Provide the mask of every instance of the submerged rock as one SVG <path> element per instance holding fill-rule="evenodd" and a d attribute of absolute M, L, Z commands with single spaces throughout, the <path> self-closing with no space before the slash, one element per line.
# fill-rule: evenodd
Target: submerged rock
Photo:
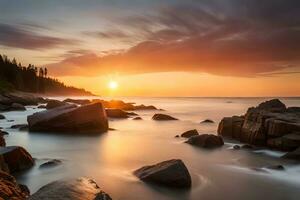
<path fill-rule="evenodd" d="M 62 161 L 57 159 L 54 159 L 50 160 L 40 165 L 39 168 L 41 168 L 54 167 L 59 165 L 62 164 Z"/>
<path fill-rule="evenodd" d="M 282 156 L 281 158 L 287 159 L 291 159 L 295 160 L 300 161 L 300 147 L 295 150 L 291 152 L 289 152 Z"/>
<path fill-rule="evenodd" d="M 13 125 L 9 128 L 13 129 L 17 129 L 24 130 L 28 128 L 28 124 L 17 124 Z"/>
<path fill-rule="evenodd" d="M 201 123 L 214 123 L 214 121 L 210 119 L 206 119 L 200 122 Z"/>
<path fill-rule="evenodd" d="M 205 148 L 215 148 L 220 147 L 224 145 L 224 141 L 223 141 L 222 137 L 211 134 L 203 134 L 201 135 L 193 136 L 189 138 L 186 142 L 186 143 L 200 147 Z"/>
<path fill-rule="evenodd" d="M 30 200 L 113 200 L 110 196 L 100 189 L 96 182 L 91 179 L 87 178 L 77 178 L 79 179 L 68 180 L 64 180 L 56 181 L 46 185 L 41 188 L 28 199 Z"/>
<path fill-rule="evenodd" d="M 234 150 L 238 150 L 242 148 L 238 145 L 234 145 L 233 148 Z"/>
<path fill-rule="evenodd" d="M 181 134 L 181 138 L 182 137 L 188 138 L 194 136 L 199 135 L 198 131 L 196 129 L 192 129 L 192 130 L 187 131 Z"/>
<path fill-rule="evenodd" d="M 135 117 L 131 120 L 142 120 L 142 118 L 140 117 Z"/>
<path fill-rule="evenodd" d="M 4 133 L 3 135 L 2 131 L 0 131 L 0 135 L 1 133 L 0 138 L 0 147 L 5 147 L 6 146 L 6 142 L 4 136 L 3 138 Z"/>
<path fill-rule="evenodd" d="M 29 168 L 33 166 L 34 165 L 34 161 L 30 154 L 22 147 L 18 146 L 10 146 L 6 147 L 0 147 L 0 154 L 3 158 L 3 160 L 7 166 L 10 172 L 12 173 L 24 170 Z"/>
<path fill-rule="evenodd" d="M 0 114 L 0 120 L 5 119 L 6 119 L 4 115 Z"/>
<path fill-rule="evenodd" d="M 168 115 L 164 114 L 154 114 L 152 118 L 154 120 L 160 121 L 173 120 L 178 120 L 178 119 Z"/>
<path fill-rule="evenodd" d="M 29 198 L 30 192 L 28 188 L 26 186 L 18 184 L 13 176 L 9 175 L 9 174 L 2 171 L 0 171 L 0 199 L 3 200 L 25 200 Z"/>
<path fill-rule="evenodd" d="M 120 109 L 106 109 L 106 113 L 109 118 L 128 118 L 130 114 L 129 113 L 124 111 Z"/>
<path fill-rule="evenodd" d="M 188 170 L 185 165 L 181 160 L 177 159 L 173 159 L 167 161 L 161 162 L 154 165 L 146 166 L 143 167 L 134 171 L 134 175 L 136 176 L 143 181 L 162 185 L 172 187 L 183 188 L 187 188 L 191 187 L 191 177 Z"/>
<path fill-rule="evenodd" d="M 28 122 L 30 131 L 66 132 L 96 132 L 100 133 L 104 132 L 108 130 L 108 122 L 107 118 L 106 113 L 101 103 L 97 103 L 93 104 L 90 104 L 78 107 L 74 107 L 74 105 L 67 105 L 52 109 L 36 113 L 27 117 Z"/>
<path fill-rule="evenodd" d="M 11 104 L 10 108 L 11 112 L 12 110 L 17 111 L 25 111 L 26 110 L 25 106 L 21 105 L 23 104 L 16 103 L 12 103 L 14 104 Z"/>

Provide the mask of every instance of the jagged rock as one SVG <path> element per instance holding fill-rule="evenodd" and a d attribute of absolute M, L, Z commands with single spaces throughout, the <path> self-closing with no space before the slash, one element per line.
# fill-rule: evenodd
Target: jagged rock
<path fill-rule="evenodd" d="M 131 120 L 142 120 L 142 118 L 140 117 L 135 117 Z"/>
<path fill-rule="evenodd" d="M 230 137 L 238 139 L 240 138 L 240 134 L 244 120 L 244 118 L 242 117 L 236 116 L 232 116 L 234 117 L 227 117 L 223 118 L 219 124 L 218 129 L 218 134 L 226 137 Z"/>
<path fill-rule="evenodd" d="M 214 121 L 210 119 L 206 119 L 200 122 L 201 123 L 214 123 Z"/>
<path fill-rule="evenodd" d="M 101 103 L 95 103 L 77 107 L 73 105 L 67 105 L 44 111 L 36 113 L 27 117 L 28 122 L 30 131 L 67 132 L 95 132 L 99 133 L 104 132 L 108 130 L 108 122 L 107 118 L 106 113 Z"/>
<path fill-rule="evenodd" d="M 46 105 L 46 109 L 51 109 L 67 105 L 67 103 L 66 102 L 62 102 L 58 100 L 48 100 L 48 103 Z"/>
<path fill-rule="evenodd" d="M 5 116 L 1 114 L 0 115 L 0 120 L 5 119 Z"/>
<path fill-rule="evenodd" d="M 281 137 L 277 138 L 268 139 L 267 143 L 268 147 L 276 149 L 278 149 L 286 151 L 290 151 L 294 150 L 298 147 L 300 146 L 300 133 L 290 133 L 292 134 L 288 134 Z"/>
<path fill-rule="evenodd" d="M 194 136 L 199 135 L 198 131 L 196 129 L 192 129 L 192 130 L 187 131 L 181 134 L 181 138 L 182 137 L 188 138 Z"/>
<path fill-rule="evenodd" d="M 178 119 L 168 115 L 164 114 L 154 114 L 152 118 L 154 120 L 160 121 L 173 120 L 178 120 Z"/>
<path fill-rule="evenodd" d="M 87 178 L 77 178 L 79 179 L 69 180 L 64 180 L 56 181 L 46 185 L 41 188 L 28 199 L 30 200 L 113 200 L 110 196 L 100 189 L 96 182 L 91 179 Z"/>
<path fill-rule="evenodd" d="M 261 110 L 265 110 L 273 112 L 281 112 L 286 110 L 286 108 L 285 104 L 284 104 L 278 99 L 271 99 L 273 100 L 266 101 L 258 105 L 257 109 Z"/>
<path fill-rule="evenodd" d="M 82 105 L 90 104 L 92 102 L 90 100 L 86 99 L 72 99 L 68 98 L 63 101 L 64 102 L 69 103 L 73 103 L 77 104 Z"/>
<path fill-rule="evenodd" d="M 25 200 L 29 197 L 30 193 L 29 189 L 25 186 L 17 183 L 14 177 L 2 171 L 0 171 L 0 199 L 3 200 Z"/>
<path fill-rule="evenodd" d="M 24 170 L 29 168 L 33 166 L 34 165 L 34 161 L 30 154 L 22 147 L 18 146 L 10 146 L 6 147 L 0 147 L 0 156 L 2 156 L 4 161 L 8 168 L 11 173 L 12 173 Z"/>
<path fill-rule="evenodd" d="M 51 160 L 50 160 L 46 162 L 41 164 L 39 167 L 40 168 L 54 167 L 59 165 L 62 164 L 62 161 L 57 159 L 53 159 Z"/>
<path fill-rule="evenodd" d="M 222 137 L 210 134 L 203 134 L 201 135 L 193 136 L 189 138 L 186 142 L 186 143 L 200 147 L 205 148 L 215 148 L 220 147 L 224 145 L 224 141 L 223 141 Z"/>
<path fill-rule="evenodd" d="M 134 175 L 136 176 L 143 181 L 147 182 L 154 183 L 166 186 L 173 187 L 183 188 L 187 188 L 191 187 L 191 177 L 188 170 L 185 165 L 181 160 L 177 159 L 173 159 L 167 161 L 161 162 L 154 165 L 146 166 L 143 167 L 134 171 Z"/>

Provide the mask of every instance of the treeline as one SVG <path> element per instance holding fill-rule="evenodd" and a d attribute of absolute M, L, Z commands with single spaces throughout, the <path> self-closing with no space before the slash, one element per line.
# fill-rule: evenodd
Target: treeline
<path fill-rule="evenodd" d="M 83 89 L 79 89 L 74 87 L 70 87 L 65 85 L 61 82 L 56 79 L 48 77 L 48 69 L 44 67 L 37 67 L 31 64 L 26 67 L 19 63 L 14 59 L 10 60 L 6 55 L 0 55 L 0 90 L 17 90 L 26 92 L 39 93 L 45 93 L 61 95 L 92 95 L 91 93 Z"/>

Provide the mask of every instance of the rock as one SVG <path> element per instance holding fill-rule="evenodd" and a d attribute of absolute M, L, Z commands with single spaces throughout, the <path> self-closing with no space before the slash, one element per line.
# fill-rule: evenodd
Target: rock
<path fill-rule="evenodd" d="M 93 99 L 92 102 L 94 103 L 99 102 L 103 104 L 105 108 L 112 109 L 119 109 L 128 111 L 131 110 L 156 110 L 158 109 L 154 106 L 150 105 L 151 106 L 141 105 L 133 105 L 136 103 L 127 103 L 123 101 L 119 100 L 113 100 L 107 101 L 99 99 Z"/>
<path fill-rule="evenodd" d="M 214 123 L 214 121 L 210 119 L 206 119 L 201 122 L 199 123 Z"/>
<path fill-rule="evenodd" d="M 248 144 L 245 144 L 241 146 L 241 148 L 246 149 L 253 149 L 253 146 Z"/>
<path fill-rule="evenodd" d="M 7 147 L 0 147 L 0 154 L 3 158 L 3 159 L 9 170 L 12 173 L 28 169 L 34 165 L 34 161 L 30 154 L 22 147 L 18 146 L 9 146 Z"/>
<path fill-rule="evenodd" d="M 72 99 L 68 98 L 63 101 L 64 102 L 69 103 L 73 103 L 77 104 L 82 105 L 90 104 L 92 102 L 90 100 L 86 99 Z"/>
<path fill-rule="evenodd" d="M 18 184 L 13 176 L 9 175 L 9 174 L 2 171 L 0 171 L 0 199 L 3 200 L 26 200 L 29 196 L 30 194 L 29 190 L 26 186 Z"/>
<path fill-rule="evenodd" d="M 278 99 L 271 99 L 273 100 L 266 101 L 258 105 L 257 109 L 261 110 L 265 110 L 273 112 L 281 112 L 286 110 L 286 108 L 285 104 L 284 104 Z"/>
<path fill-rule="evenodd" d="M 183 188 L 187 188 L 191 187 L 191 177 L 188 170 L 185 165 L 181 160 L 177 159 L 173 159 L 167 161 L 161 162 L 154 165 L 146 166 L 143 167 L 134 171 L 134 175 L 136 176 L 143 181 L 162 185 L 172 187 Z"/>
<path fill-rule="evenodd" d="M 9 128 L 14 129 L 24 130 L 28 129 L 28 124 L 16 124 L 14 125 L 13 125 Z"/>
<path fill-rule="evenodd" d="M 176 134 L 175 138 L 179 138 L 181 136 L 177 135 Z"/>
<path fill-rule="evenodd" d="M 196 129 L 192 129 L 192 130 L 187 131 L 181 134 L 181 138 L 182 137 L 188 138 L 194 136 L 199 135 L 198 131 Z"/>
<path fill-rule="evenodd" d="M 238 145 L 234 145 L 233 148 L 235 150 L 239 150 L 241 147 Z"/>
<path fill-rule="evenodd" d="M 5 119 L 5 116 L 1 114 L 0 115 L 0 120 Z"/>
<path fill-rule="evenodd" d="M 49 100 L 47 104 L 46 105 L 46 109 L 51 109 L 67 105 L 67 103 L 66 102 L 62 102 L 58 100 Z"/>
<path fill-rule="evenodd" d="M 164 114 L 154 114 L 152 118 L 154 120 L 160 121 L 173 120 L 178 120 L 178 119 L 168 115 Z"/>
<path fill-rule="evenodd" d="M 0 131 L 1 134 L 0 139 L 0 147 L 5 147 L 6 146 L 6 142 L 2 134 L 2 131 Z"/>
<path fill-rule="evenodd" d="M 90 104 L 78 107 L 74 107 L 74 105 L 67 105 L 52 109 L 36 113 L 27 117 L 28 122 L 30 131 L 65 132 L 95 132 L 100 133 L 104 132 L 108 130 L 108 122 L 107 118 L 106 113 L 101 103 L 97 103 L 93 104 Z"/>
<path fill-rule="evenodd" d="M 242 117 L 236 116 L 232 116 L 234 117 L 227 117 L 223 118 L 219 124 L 218 129 L 218 135 L 220 135 L 224 137 L 229 137 L 238 139 L 240 138 L 240 134 L 244 120 L 244 118 Z"/>
<path fill-rule="evenodd" d="M 17 103 L 13 103 L 12 105 L 11 103 L 10 110 L 19 111 L 23 111 L 27 109 L 21 104 Z"/>
<path fill-rule="evenodd" d="M 281 137 L 277 138 L 268 139 L 267 143 L 268 147 L 273 148 L 271 149 L 276 149 L 280 150 L 289 151 L 295 150 L 296 148 L 300 146 L 300 133 L 290 133 L 292 134 L 288 134 Z"/>
<path fill-rule="evenodd" d="M 113 118 L 128 118 L 129 116 L 130 115 L 126 112 L 122 110 L 118 109 L 106 109 L 106 113 L 108 117 Z"/>
<path fill-rule="evenodd" d="M 59 165 L 62 164 L 62 161 L 57 159 L 54 159 L 50 160 L 40 165 L 39 168 L 41 168 L 54 167 Z"/>
<path fill-rule="evenodd" d="M 56 181 L 46 185 L 41 188 L 28 199 L 30 200 L 113 200 L 110 196 L 100 189 L 96 182 L 91 179 L 87 178 L 77 178 L 79 179 L 71 180 L 62 180 Z"/>
<path fill-rule="evenodd" d="M 46 109 L 48 107 L 45 105 L 40 105 L 36 108 L 42 109 Z"/>
<path fill-rule="evenodd" d="M 39 98 L 36 97 L 30 94 L 26 93 L 18 92 L 14 92 L 16 93 L 1 93 L 0 96 L 0 103 L 1 105 L 5 105 L 9 106 L 13 104 L 13 103 L 17 103 L 23 105 L 23 106 L 30 105 L 37 105 Z"/>
<path fill-rule="evenodd" d="M 133 108 L 136 110 L 157 110 L 157 108 L 156 107 L 152 105 L 146 106 L 142 104 L 143 105 L 138 105 Z M 161 109 L 159 110 L 164 110 L 162 109 Z"/>
<path fill-rule="evenodd" d="M 210 134 L 203 134 L 201 135 L 193 136 L 189 138 L 186 142 L 186 143 L 200 147 L 205 148 L 215 148 L 220 147 L 224 145 L 224 141 L 223 141 L 222 137 Z"/>
<path fill-rule="evenodd" d="M 1 136 L 8 135 L 9 135 L 9 133 L 5 131 L 0 130 L 0 134 Z"/>
<path fill-rule="evenodd" d="M 284 166 L 280 165 L 274 165 L 266 167 L 267 169 L 276 170 L 281 170 L 279 171 L 285 170 Z"/>
<path fill-rule="evenodd" d="M 140 117 L 135 117 L 131 120 L 142 120 L 142 118 Z"/>
<path fill-rule="evenodd" d="M 289 152 L 282 156 L 281 158 L 287 159 L 291 159 L 295 160 L 300 161 L 300 147 L 297 148 L 297 149 L 291 152 Z"/>

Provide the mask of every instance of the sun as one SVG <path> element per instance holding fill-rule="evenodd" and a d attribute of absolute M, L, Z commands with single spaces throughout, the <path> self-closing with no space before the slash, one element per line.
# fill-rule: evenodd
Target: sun
<path fill-rule="evenodd" d="M 109 89 L 114 90 L 118 88 L 119 86 L 118 82 L 111 80 L 113 81 L 109 81 L 108 86 Z"/>

